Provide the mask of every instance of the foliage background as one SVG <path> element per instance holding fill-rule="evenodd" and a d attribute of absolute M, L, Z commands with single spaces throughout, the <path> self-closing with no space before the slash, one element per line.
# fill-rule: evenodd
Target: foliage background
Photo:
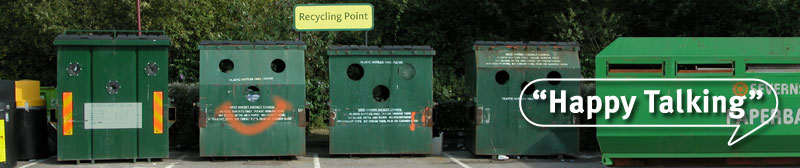
<path fill-rule="evenodd" d="M 305 32 L 301 37 L 292 28 L 292 9 L 295 4 L 320 3 L 372 3 L 375 8 L 375 29 L 369 32 L 369 45 L 430 45 L 438 51 L 434 59 L 434 100 L 447 108 L 436 108 L 445 115 L 466 116 L 454 106 L 466 102 L 464 82 L 464 62 L 459 53 L 466 51 L 475 40 L 520 41 L 578 41 L 581 46 L 581 59 L 584 77 L 594 77 L 594 55 L 617 37 L 626 36 L 800 36 L 800 1 L 796 0 L 591 0 L 507 0 L 503 1 L 487 0 L 227 0 L 142 0 L 142 29 L 147 30 L 165 30 L 173 42 L 170 48 L 170 81 L 177 83 L 194 83 L 198 81 L 198 42 L 202 40 L 304 40 L 308 45 L 306 52 L 307 108 L 310 113 L 310 126 L 316 128 L 326 127 L 328 92 L 327 58 L 325 51 L 330 44 L 363 44 L 363 32 Z M 40 79 L 45 86 L 56 86 L 56 49 L 52 44 L 54 37 L 67 29 L 99 29 L 136 30 L 136 0 L 12 0 L 0 2 L 0 66 L 0 79 Z M 440 120 L 439 125 L 460 127 L 465 117 L 452 117 L 452 120 Z M 191 96 L 175 98 L 179 101 L 194 100 Z M 175 95 L 193 95 L 191 91 L 185 91 Z M 180 88 L 196 88 L 189 85 Z"/>

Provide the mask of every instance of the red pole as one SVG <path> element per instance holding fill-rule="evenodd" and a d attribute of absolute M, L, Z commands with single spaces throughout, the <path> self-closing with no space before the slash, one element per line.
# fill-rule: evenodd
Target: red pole
<path fill-rule="evenodd" d="M 137 17 L 138 31 L 138 35 L 142 36 L 141 35 L 141 23 L 140 6 L 140 0 L 137 0 Z"/>

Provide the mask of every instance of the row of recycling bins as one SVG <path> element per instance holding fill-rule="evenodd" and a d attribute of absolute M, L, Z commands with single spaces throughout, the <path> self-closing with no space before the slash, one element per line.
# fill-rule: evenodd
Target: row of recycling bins
<path fill-rule="evenodd" d="M 84 32 L 70 32 L 58 36 L 54 43 L 58 48 L 57 124 L 58 160 L 147 159 L 168 157 L 168 128 L 171 124 L 167 80 L 169 38 L 164 35 L 102 35 Z M 200 56 L 200 100 L 199 104 L 200 157 L 305 155 L 306 112 L 305 45 L 302 41 L 204 41 L 199 44 Z M 427 46 L 334 46 L 329 49 L 330 130 L 329 153 L 334 154 L 430 154 L 436 150 L 432 128 L 435 121 L 433 117 L 433 49 Z M 541 78 L 581 78 L 579 47 L 575 42 L 508 42 L 478 41 L 464 57 L 467 91 L 472 98 L 469 114 L 474 127 L 470 127 L 467 147 L 477 155 L 546 155 L 578 153 L 579 140 L 577 128 L 542 128 L 531 125 L 521 118 L 518 108 L 525 108 L 525 115 L 553 123 L 576 124 L 578 119 L 570 115 L 551 115 L 537 104 L 518 106 L 518 94 L 530 95 L 533 89 L 521 90 L 530 81 Z M 681 76 L 676 64 L 693 64 L 695 68 L 712 65 L 711 77 L 763 77 L 768 81 L 790 82 L 800 75 L 791 65 L 800 65 L 800 54 L 793 49 L 800 41 L 796 38 L 619 38 L 597 56 L 597 77 L 652 78 L 675 78 Z M 761 148 L 755 144 L 780 143 L 780 137 L 796 137 L 800 135 L 784 125 L 774 125 L 762 138 L 749 141 L 737 148 L 721 147 L 725 138 L 717 129 L 683 129 L 680 134 L 665 128 L 649 130 L 618 128 L 599 128 L 597 133 L 605 164 L 613 164 L 613 158 L 716 157 L 798 157 L 800 147 L 788 145 L 778 148 Z M 580 84 L 575 82 L 544 82 L 531 85 L 536 89 L 567 89 L 572 96 L 580 93 Z M 639 87 L 634 85 L 610 85 L 597 83 L 597 95 L 614 95 L 616 91 Z M 778 72 L 748 73 L 750 62 L 781 67 Z M 658 123 L 657 119 L 640 118 L 633 122 Z M 701 70 L 691 69 L 692 77 L 705 77 Z M 781 102 L 795 100 L 797 95 L 785 95 Z M 694 143 L 709 143 L 702 148 Z M 730 72 L 718 71 L 726 66 Z"/>
<path fill-rule="evenodd" d="M 99 35 L 92 32 L 68 32 L 57 37 L 54 43 L 58 48 L 58 102 L 58 160 L 144 159 L 168 157 L 168 128 L 171 122 L 165 113 L 169 109 L 167 88 L 169 39 L 163 35 Z M 200 56 L 200 101 L 196 104 L 199 108 L 200 157 L 305 155 L 306 112 L 305 45 L 302 41 L 204 41 L 199 44 Z M 441 149 L 440 145 L 434 142 L 433 123 L 433 57 L 436 53 L 430 46 L 334 46 L 328 49 L 329 60 L 330 154 L 430 154 Z M 577 129 L 539 130 L 513 119 L 515 115 L 504 112 L 509 106 L 501 100 L 506 94 L 519 93 L 519 84 L 525 81 L 544 77 L 543 70 L 567 77 L 580 77 L 577 43 L 548 43 L 544 42 L 514 43 L 478 42 L 468 56 L 473 62 L 466 67 L 474 77 L 469 82 L 483 115 L 476 129 L 475 150 L 477 154 L 495 155 L 506 154 L 521 155 L 577 153 Z M 494 79 L 496 69 L 507 73 L 508 84 L 487 83 L 479 78 Z M 556 66 L 536 65 L 536 61 L 558 61 L 563 63 Z M 543 54 L 547 57 L 527 58 L 532 54 Z M 528 141 L 533 137 L 546 139 L 543 141 Z M 514 127 L 498 121 L 513 121 Z M 574 90 L 578 90 L 577 85 L 566 85 Z M 502 118 L 489 120 L 493 114 Z M 507 55 L 520 52 L 523 56 Z"/>

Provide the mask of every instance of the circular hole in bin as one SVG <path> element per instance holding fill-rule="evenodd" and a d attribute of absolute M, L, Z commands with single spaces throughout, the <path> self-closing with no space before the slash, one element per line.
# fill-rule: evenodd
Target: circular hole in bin
<path fill-rule="evenodd" d="M 526 90 L 525 87 L 525 86 L 530 82 L 526 81 L 524 82 L 523 82 L 520 88 L 522 91 L 524 88 L 524 94 L 527 95 L 531 95 L 534 91 L 536 88 L 535 89 L 535 84 L 531 84 Z"/>
<path fill-rule="evenodd" d="M 405 64 L 401 64 L 398 68 L 398 74 L 402 77 L 407 80 L 412 79 L 415 75 L 415 70 L 414 66 L 410 64 L 404 63 Z"/>
<path fill-rule="evenodd" d="M 347 76 L 351 79 L 356 81 L 361 79 L 362 78 L 364 74 L 364 70 L 362 66 L 358 64 L 352 64 L 348 66 L 347 71 Z"/>
<path fill-rule="evenodd" d="M 274 72 L 279 73 L 283 72 L 285 70 L 286 66 L 285 62 L 283 60 L 279 59 L 274 59 L 271 64 L 271 68 Z"/>
<path fill-rule="evenodd" d="M 70 76 L 77 76 L 80 72 L 82 69 L 80 65 L 81 64 L 75 63 L 70 63 L 67 67 L 67 72 L 69 75 Z"/>
<path fill-rule="evenodd" d="M 553 78 L 557 79 L 562 77 L 561 76 L 559 72 L 555 71 L 552 71 L 548 73 L 546 77 L 549 78 Z M 560 83 L 562 81 L 549 81 L 547 82 L 551 84 L 552 85 L 556 85 Z"/>
<path fill-rule="evenodd" d="M 118 94 L 119 90 L 121 87 L 118 81 L 114 80 L 116 81 L 109 81 L 105 87 L 107 92 L 112 95 Z"/>
<path fill-rule="evenodd" d="M 154 62 L 152 63 L 148 63 L 145 67 L 145 73 L 149 76 L 154 76 L 158 73 L 159 69 L 158 65 Z"/>
<path fill-rule="evenodd" d="M 509 73 L 504 70 L 500 70 L 502 71 L 498 71 L 495 76 L 496 82 L 501 85 L 502 85 L 508 82 L 510 78 Z"/>
<path fill-rule="evenodd" d="M 229 59 L 223 59 L 219 64 L 219 70 L 224 73 L 228 73 L 232 71 L 234 67 L 234 62 Z"/>
<path fill-rule="evenodd" d="M 260 96 L 260 91 L 258 87 L 254 86 L 249 86 L 246 90 L 246 91 L 245 95 L 247 100 L 251 102 L 255 102 L 259 100 Z"/>
<path fill-rule="evenodd" d="M 377 85 L 373 90 L 373 97 L 376 101 L 381 102 L 388 100 L 390 93 L 388 87 L 387 87 L 383 85 Z"/>

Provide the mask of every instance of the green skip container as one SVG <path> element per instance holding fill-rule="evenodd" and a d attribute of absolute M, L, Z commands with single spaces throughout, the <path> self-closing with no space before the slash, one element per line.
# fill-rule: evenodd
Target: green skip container
<path fill-rule="evenodd" d="M 296 156 L 305 154 L 306 115 L 304 110 L 305 104 L 305 66 L 304 58 L 306 46 L 302 41 L 204 41 L 199 44 L 200 56 L 200 112 L 199 116 L 200 136 L 200 157 L 266 156 Z"/>
<path fill-rule="evenodd" d="M 433 150 L 432 116 L 433 100 L 433 82 L 432 57 L 436 52 L 428 46 L 385 46 L 381 47 L 373 46 L 334 46 L 328 49 L 329 60 L 330 98 L 330 154 L 431 154 Z"/>
<path fill-rule="evenodd" d="M 786 158 L 800 157 L 800 143 L 795 143 L 800 137 L 800 107 L 797 103 L 800 99 L 800 38 L 740 37 L 706 37 L 624 38 L 617 39 L 596 56 L 596 73 L 598 78 L 624 78 L 628 79 L 645 78 L 708 79 L 734 78 L 730 81 L 632 82 L 596 82 L 597 96 L 626 95 L 637 95 L 636 105 L 628 119 L 623 120 L 619 112 L 604 119 L 605 114 L 598 113 L 597 124 L 678 125 L 741 125 L 735 135 L 735 139 L 741 137 L 769 119 L 775 107 L 775 95 L 766 84 L 756 81 L 736 80 L 735 78 L 756 78 L 766 81 L 776 89 L 780 105 L 776 118 L 740 141 L 729 146 L 729 141 L 734 131 L 733 127 L 633 128 L 597 128 L 597 137 L 603 156 L 602 163 L 609 165 L 622 164 L 621 159 L 684 158 L 708 158 L 726 159 L 728 163 L 735 163 L 743 159 Z M 763 91 L 763 98 L 756 100 L 745 99 L 743 105 L 737 106 L 725 99 L 716 102 L 712 96 L 748 96 L 749 91 Z M 709 103 L 707 113 L 690 113 L 687 97 L 689 88 L 693 90 L 692 96 L 708 96 L 709 101 L 697 100 L 698 108 L 703 109 L 703 102 Z M 649 113 L 649 99 L 643 90 L 661 90 L 654 100 L 655 113 Z M 672 96 L 673 114 L 661 114 L 664 96 Z M 744 117 L 740 119 L 733 119 L 726 113 L 720 113 L 724 109 L 730 110 L 731 106 L 744 111 Z M 727 107 L 717 107 L 715 114 L 713 103 L 727 104 Z M 709 89 L 708 95 L 704 94 L 704 89 Z"/>
<path fill-rule="evenodd" d="M 519 110 L 519 96 L 523 88 L 528 82 L 541 78 L 581 78 L 581 71 L 578 56 L 579 46 L 574 42 L 527 42 L 477 41 L 464 57 L 466 65 L 466 77 L 468 93 L 472 98 L 472 104 L 470 110 L 473 126 L 470 131 L 467 146 L 475 155 L 572 155 L 577 154 L 579 145 L 578 128 L 541 128 L 528 123 L 522 116 Z M 546 101 L 531 101 L 532 92 L 537 89 L 553 90 L 557 89 L 569 91 L 567 97 L 578 95 L 580 90 L 579 82 L 537 82 L 528 87 L 523 94 L 523 103 L 525 114 L 539 123 L 575 124 L 576 119 L 570 114 L 554 114 L 548 113 Z"/>
<path fill-rule="evenodd" d="M 56 37 L 54 43 L 57 47 L 57 83 L 57 112 L 57 151 L 59 161 L 103 160 L 110 159 L 141 159 L 168 158 L 169 121 L 166 112 L 169 106 L 168 87 L 168 48 L 171 40 L 161 32 L 143 32 L 149 35 L 135 35 L 135 31 L 68 31 Z"/>

